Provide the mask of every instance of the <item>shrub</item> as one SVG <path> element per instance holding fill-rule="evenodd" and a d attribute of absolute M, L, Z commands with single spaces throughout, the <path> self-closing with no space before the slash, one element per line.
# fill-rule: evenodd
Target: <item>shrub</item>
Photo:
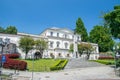
<path fill-rule="evenodd" d="M 4 68 L 12 69 L 25 70 L 26 70 L 27 66 L 27 63 L 25 61 L 15 60 L 13 59 L 18 58 L 19 58 L 20 54 L 16 53 L 14 54 L 4 54 L 6 57 L 6 61 L 3 65 Z M 1 59 L 1 55 L 0 57 Z"/>
<path fill-rule="evenodd" d="M 26 70 L 27 64 L 25 61 L 16 60 L 12 59 L 8 59 L 3 65 L 4 68 L 13 69 L 22 70 Z"/>
<path fill-rule="evenodd" d="M 51 71 L 55 70 L 59 70 L 64 68 L 68 61 L 69 60 L 59 60 L 59 61 L 55 63 L 56 64 L 51 67 L 50 68 Z"/>
<path fill-rule="evenodd" d="M 120 59 L 118 60 L 116 60 L 116 67 L 120 67 Z"/>
<path fill-rule="evenodd" d="M 102 56 L 97 59 L 114 59 L 114 57 L 108 56 Z"/>

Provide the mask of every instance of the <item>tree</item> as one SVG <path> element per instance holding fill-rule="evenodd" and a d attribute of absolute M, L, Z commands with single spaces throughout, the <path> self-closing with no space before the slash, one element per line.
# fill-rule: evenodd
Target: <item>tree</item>
<path fill-rule="evenodd" d="M 84 52 L 87 56 L 87 60 L 88 60 L 92 51 L 94 50 L 91 44 L 89 43 L 80 43 L 78 46 L 78 50 L 81 56 Z"/>
<path fill-rule="evenodd" d="M 87 31 L 82 20 L 80 19 L 82 18 L 78 18 L 78 19 L 76 22 L 75 34 L 76 33 L 81 35 L 81 40 L 83 41 L 87 41 L 88 40 L 88 36 Z"/>
<path fill-rule="evenodd" d="M 42 59 L 43 53 L 43 52 L 46 48 L 47 50 L 48 44 L 45 40 L 41 38 L 41 39 L 36 40 L 35 43 L 36 49 L 40 51 L 41 57 Z"/>
<path fill-rule="evenodd" d="M 73 44 L 70 44 L 70 47 L 69 52 L 73 52 L 72 53 L 74 52 L 73 48 Z"/>
<path fill-rule="evenodd" d="M 0 33 L 4 33 L 4 31 L 5 31 L 3 27 L 0 27 Z"/>
<path fill-rule="evenodd" d="M 33 38 L 32 38 L 28 36 L 24 36 L 23 38 L 22 36 L 19 42 L 19 46 L 24 53 L 25 51 L 25 59 L 27 59 L 27 54 L 29 51 L 30 50 L 33 48 L 34 44 L 34 42 Z"/>
<path fill-rule="evenodd" d="M 109 29 L 109 28 L 97 25 L 98 26 L 93 26 L 95 27 L 91 30 L 89 38 L 90 42 L 97 43 L 99 46 L 99 51 L 101 52 L 105 52 L 111 50 L 114 44 L 114 40 L 113 42 Z"/>
<path fill-rule="evenodd" d="M 8 26 L 5 31 L 5 33 L 10 34 L 17 34 L 17 30 L 15 26 Z"/>
<path fill-rule="evenodd" d="M 84 44 L 82 43 L 80 44 L 78 44 L 78 52 L 80 55 L 80 57 L 83 53 L 84 49 Z"/>
<path fill-rule="evenodd" d="M 118 6 L 114 6 L 114 10 L 110 12 L 105 14 L 104 16 L 105 24 L 109 25 L 107 26 L 110 27 L 111 33 L 114 38 L 116 38 L 120 39 L 120 5 Z"/>

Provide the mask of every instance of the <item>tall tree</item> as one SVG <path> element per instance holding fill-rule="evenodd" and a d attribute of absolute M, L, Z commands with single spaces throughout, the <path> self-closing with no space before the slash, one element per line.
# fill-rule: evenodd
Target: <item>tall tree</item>
<path fill-rule="evenodd" d="M 78 19 L 76 22 L 75 34 L 76 33 L 81 35 L 81 40 L 83 41 L 87 41 L 88 40 L 88 36 L 87 31 L 81 18 L 78 18 Z"/>
<path fill-rule="evenodd" d="M 0 33 L 4 33 L 5 31 L 3 27 L 0 27 Z"/>
<path fill-rule="evenodd" d="M 23 38 L 22 36 L 19 42 L 19 46 L 24 53 L 25 51 L 25 59 L 27 59 L 27 54 L 29 51 L 30 50 L 33 48 L 34 44 L 34 42 L 33 38 L 32 38 L 28 36 L 24 36 Z"/>
<path fill-rule="evenodd" d="M 91 30 L 89 38 L 90 40 L 90 42 L 97 43 L 99 46 L 99 51 L 101 52 L 105 52 L 112 49 L 113 45 L 114 45 L 114 41 L 113 41 L 110 33 L 109 28 L 101 26 L 93 26 L 95 27 Z"/>
<path fill-rule="evenodd" d="M 105 24 L 109 25 L 107 26 L 110 27 L 111 31 L 113 37 L 116 38 L 120 39 L 120 5 L 116 6 L 114 6 L 114 10 L 110 12 L 105 14 L 104 16 Z"/>
<path fill-rule="evenodd" d="M 46 40 L 45 42 L 45 40 L 41 38 L 41 39 L 36 40 L 35 43 L 36 49 L 40 51 L 41 57 L 42 59 L 43 53 L 43 52 L 46 48 L 47 50 L 48 44 Z"/>
<path fill-rule="evenodd" d="M 5 31 L 5 33 L 12 34 L 17 34 L 17 30 L 15 26 L 8 26 Z"/>

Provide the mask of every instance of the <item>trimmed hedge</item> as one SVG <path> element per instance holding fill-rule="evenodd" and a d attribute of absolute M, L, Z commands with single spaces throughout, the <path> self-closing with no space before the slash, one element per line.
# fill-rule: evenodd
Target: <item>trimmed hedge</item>
<path fill-rule="evenodd" d="M 114 63 L 114 61 L 104 60 L 92 60 L 94 61 L 102 64 L 109 65 L 113 65 Z"/>
<path fill-rule="evenodd" d="M 19 58 L 20 54 L 19 53 L 15 53 L 13 54 L 5 54 L 6 57 L 14 59 Z"/>
<path fill-rule="evenodd" d="M 101 56 L 97 59 L 101 59 L 99 60 L 104 59 L 114 59 L 114 57 L 110 56 Z"/>
<path fill-rule="evenodd" d="M 22 70 L 26 70 L 27 64 L 26 62 L 18 60 L 9 59 L 8 61 L 3 64 L 4 69 L 5 68 L 12 69 Z"/>
<path fill-rule="evenodd" d="M 60 60 L 57 62 L 51 67 L 50 68 L 51 71 L 64 69 L 65 65 L 67 64 L 68 60 Z"/>
<path fill-rule="evenodd" d="M 20 54 L 16 53 L 14 54 L 4 54 L 6 57 L 6 61 L 7 62 L 3 63 L 3 68 L 12 69 L 22 70 L 26 70 L 27 66 L 27 62 L 18 60 L 14 60 L 14 59 L 19 58 Z M 0 57 L 1 59 L 1 54 Z"/>

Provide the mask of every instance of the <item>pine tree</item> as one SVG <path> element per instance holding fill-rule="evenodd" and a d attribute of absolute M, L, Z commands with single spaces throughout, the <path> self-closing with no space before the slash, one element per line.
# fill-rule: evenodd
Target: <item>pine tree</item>
<path fill-rule="evenodd" d="M 76 24 L 75 33 L 82 35 L 81 36 L 81 40 L 86 42 L 88 40 L 88 36 L 87 31 L 81 18 L 78 18 L 77 22 L 76 20 Z"/>

